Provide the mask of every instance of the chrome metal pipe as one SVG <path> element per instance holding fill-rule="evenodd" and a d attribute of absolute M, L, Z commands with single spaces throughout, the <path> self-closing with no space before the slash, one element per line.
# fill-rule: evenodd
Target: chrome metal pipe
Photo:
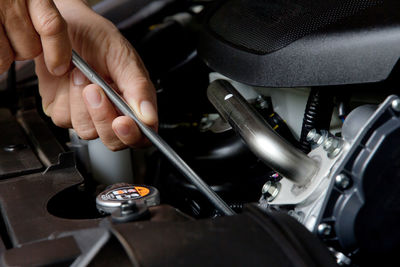
<path fill-rule="evenodd" d="M 125 101 L 111 86 L 106 83 L 102 77 L 98 74 L 74 51 L 72 51 L 72 63 L 92 82 L 100 86 L 113 104 L 125 115 L 133 119 L 136 123 L 142 132 L 170 161 L 192 184 L 196 186 L 201 193 L 224 215 L 234 215 L 235 213 L 211 188 L 211 187 L 204 182 L 183 160 L 153 129 L 142 122 L 131 108 Z"/>
<path fill-rule="evenodd" d="M 316 173 L 318 169 L 318 163 L 310 158 L 302 152 L 298 150 L 279 136 L 266 122 L 259 114 L 237 91 L 227 80 L 216 80 L 209 85 L 207 92 L 208 98 L 220 114 L 239 134 L 247 144 L 252 152 L 254 153 L 270 167 L 285 177 L 300 185 L 306 184 Z"/>

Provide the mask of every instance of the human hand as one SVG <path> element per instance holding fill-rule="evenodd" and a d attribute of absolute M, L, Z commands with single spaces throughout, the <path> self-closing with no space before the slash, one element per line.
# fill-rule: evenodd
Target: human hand
<path fill-rule="evenodd" d="M 127 102 L 135 111 L 143 122 L 156 129 L 157 125 L 157 116 L 155 91 L 142 62 L 133 48 L 129 43 L 110 22 L 95 13 L 80 0 L 71 0 L 67 1 L 57 0 L 55 2 L 63 17 L 68 24 L 68 35 L 73 48 L 104 78 L 117 89 Z M 93 139 L 100 137 L 105 145 L 112 150 L 119 150 L 127 146 L 140 146 L 146 143 L 146 140 L 132 119 L 125 116 L 120 116 L 99 86 L 90 83 L 79 70 L 73 69 L 58 77 L 49 67 L 46 55 L 46 49 L 43 45 L 44 53 L 35 59 L 36 70 L 39 80 L 39 91 L 42 98 L 42 103 L 45 113 L 50 116 L 56 125 L 66 128 L 73 127 L 82 139 Z M 70 48 L 65 48 L 65 53 L 70 58 Z"/>
<path fill-rule="evenodd" d="M 46 64 L 50 73 L 54 75 L 62 75 L 66 73 L 69 67 L 69 63 L 71 58 L 71 46 L 68 35 L 67 26 L 53 2 L 49 0 L 20 0 L 6 1 L 2 0 L 0 3 L 0 73 L 5 72 L 14 60 L 21 60 L 32 59 L 42 53 L 43 49 Z"/>

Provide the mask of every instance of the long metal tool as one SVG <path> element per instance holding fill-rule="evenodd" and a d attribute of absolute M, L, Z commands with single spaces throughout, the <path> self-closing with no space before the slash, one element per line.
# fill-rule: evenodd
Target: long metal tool
<path fill-rule="evenodd" d="M 125 115 L 133 119 L 136 123 L 142 132 L 170 161 L 191 183 L 195 185 L 202 194 L 221 212 L 225 215 L 234 215 L 235 213 L 198 175 L 194 172 L 172 148 L 151 128 L 145 124 L 141 122 L 136 114 L 119 94 L 109 85 L 102 79 L 100 75 L 93 70 L 75 51 L 72 51 L 72 63 L 92 82 L 100 86 L 113 104 Z"/>

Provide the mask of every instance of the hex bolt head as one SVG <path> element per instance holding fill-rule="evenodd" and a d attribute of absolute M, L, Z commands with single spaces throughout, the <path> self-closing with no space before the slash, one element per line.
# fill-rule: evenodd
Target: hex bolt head
<path fill-rule="evenodd" d="M 400 99 L 396 99 L 392 101 L 391 105 L 393 110 L 397 112 L 400 112 Z"/>
<path fill-rule="evenodd" d="M 349 188 L 351 183 L 351 181 L 349 177 L 348 177 L 344 174 L 340 174 L 335 177 L 335 183 L 336 187 L 342 190 L 345 190 Z"/>
<path fill-rule="evenodd" d="M 337 156 L 340 152 L 341 151 L 343 146 L 343 142 L 341 139 L 334 137 L 328 137 L 323 146 L 323 148 L 327 153 L 329 158 L 333 158 Z"/>
<path fill-rule="evenodd" d="M 332 137 L 329 137 L 324 144 L 323 149 L 324 147 L 324 150 L 328 152 L 332 152 L 334 149 L 334 140 L 336 140 Z"/>
<path fill-rule="evenodd" d="M 324 237 L 331 235 L 332 231 L 332 226 L 326 223 L 322 223 L 318 225 L 317 229 L 317 233 L 321 236 L 326 236 Z"/>
<path fill-rule="evenodd" d="M 281 184 L 278 182 L 267 181 L 262 188 L 262 193 L 264 197 L 268 202 L 272 201 L 276 198 L 279 193 L 281 188 Z"/>

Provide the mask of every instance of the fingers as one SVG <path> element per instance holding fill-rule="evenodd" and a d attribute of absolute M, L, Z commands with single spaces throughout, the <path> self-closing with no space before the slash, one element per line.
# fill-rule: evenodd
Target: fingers
<path fill-rule="evenodd" d="M 42 101 L 43 109 L 46 115 L 50 116 L 55 125 L 65 128 L 69 128 L 72 126 L 71 121 L 69 93 L 70 81 L 68 74 L 56 79 L 50 74 L 44 64 L 43 54 L 35 59 L 36 71 L 37 75 L 39 79 L 39 92 L 42 97 Z"/>
<path fill-rule="evenodd" d="M 90 83 L 86 78 L 78 69 L 74 69 L 71 74 L 70 85 L 70 101 L 71 119 L 72 125 L 75 130 L 79 136 L 83 139 L 87 140 L 91 140 L 97 138 L 98 136 L 96 129 L 93 123 L 87 108 L 82 97 L 82 93 L 84 88 Z"/>
<path fill-rule="evenodd" d="M 152 92 L 154 89 L 150 81 L 143 81 L 139 80 L 135 82 L 137 83 L 131 82 L 130 90 L 124 90 L 123 95 L 131 107 L 135 110 L 139 117 L 141 121 L 150 126 L 156 129 L 157 128 L 158 118 L 155 97 L 153 97 Z"/>
<path fill-rule="evenodd" d="M 37 56 L 41 53 L 41 45 L 39 37 L 34 28 L 31 21 L 26 5 L 25 1 L 12 1 L 12 3 L 2 7 L 6 10 L 3 10 L 3 24 L 10 43 L 15 53 L 15 59 L 18 60 L 31 59 Z"/>
<path fill-rule="evenodd" d="M 112 125 L 113 120 L 118 116 L 114 108 L 107 98 L 102 90 L 98 85 L 90 84 L 83 90 L 84 101 L 87 107 L 89 113 L 97 132 L 99 136 L 103 142 L 109 149 L 114 151 L 119 150 L 126 147 L 119 139 L 114 132 L 111 125 Z"/>
<path fill-rule="evenodd" d="M 52 0 L 29 0 L 29 11 L 33 25 L 40 37 L 46 65 L 48 69 L 53 75 L 60 76 L 66 73 L 70 67 L 70 63 L 72 50 L 70 41 L 68 35 L 67 24 L 62 17 Z"/>
<path fill-rule="evenodd" d="M 112 128 L 117 135 L 120 140 L 125 144 L 132 147 L 139 147 L 147 142 L 148 141 L 144 138 L 139 129 L 132 119 L 126 116 L 120 116 L 115 119 L 112 124 Z"/>
<path fill-rule="evenodd" d="M 3 29 L 0 24 L 0 74 L 3 73 L 8 70 L 14 59 L 14 53 L 7 38 Z"/>
<path fill-rule="evenodd" d="M 111 77 L 117 85 L 123 96 L 131 107 L 135 110 L 141 121 L 154 128 L 157 128 L 158 119 L 156 101 L 155 90 L 148 76 L 145 68 L 139 57 L 131 45 L 122 37 L 115 38 L 108 51 L 107 60 L 107 66 L 109 66 L 110 74 Z"/>

